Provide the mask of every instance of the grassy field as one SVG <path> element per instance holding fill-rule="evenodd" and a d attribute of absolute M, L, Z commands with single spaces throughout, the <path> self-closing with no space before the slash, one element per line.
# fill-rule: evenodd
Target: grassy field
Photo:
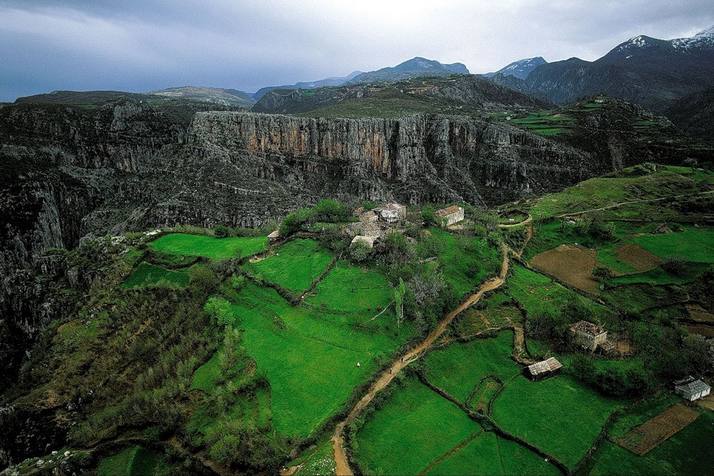
<path fill-rule="evenodd" d="M 315 293 L 307 297 L 306 305 L 320 311 L 332 313 L 356 315 L 363 317 L 370 317 L 375 315 L 391 303 L 393 296 L 393 291 L 385 277 L 380 273 L 372 269 L 355 266 L 341 259 L 316 287 Z M 392 311 L 388 311 L 378 319 L 382 321 L 395 319 Z"/>
<path fill-rule="evenodd" d="M 460 298 L 472 290 L 489 275 L 497 273 L 500 263 L 500 254 L 498 248 L 490 245 L 485 239 L 459 236 L 438 228 L 429 228 L 429 235 L 422 238 L 417 247 L 419 255 L 423 258 L 436 257 L 446 280 L 453 288 Z"/>
<path fill-rule="evenodd" d="M 189 282 L 189 276 L 187 272 L 182 270 L 181 271 L 169 270 L 146 262 L 142 262 L 136 267 L 132 273 L 124 282 L 122 286 L 128 288 L 141 287 L 159 285 L 171 287 L 185 287 Z"/>
<path fill-rule="evenodd" d="M 662 234 L 634 236 L 633 241 L 648 251 L 661 258 L 666 259 L 678 259 L 684 261 L 707 263 L 714 263 L 714 230 L 710 229 L 688 228 L 681 232 Z"/>
<path fill-rule="evenodd" d="M 635 173 L 633 168 L 625 169 L 620 176 L 599 177 L 587 180 L 557 193 L 546 195 L 538 199 L 530 211 L 535 220 L 560 214 L 592 209 L 630 200 L 645 200 L 690 193 L 698 193 L 703 190 L 702 185 L 714 183 L 714 173 L 683 167 L 659 166 L 657 171 L 645 174 Z M 661 213 L 662 203 L 655 202 L 654 204 L 637 204 L 638 211 L 651 210 L 655 213 L 646 215 L 651 218 Z M 617 215 L 616 211 L 608 212 Z"/>
<path fill-rule="evenodd" d="M 581 459 L 600 432 L 609 415 L 620 406 L 618 402 L 600 396 L 567 376 L 560 376 L 533 383 L 524 377 L 518 377 L 506 385 L 494 404 L 493 419 L 505 429 L 521 437 L 556 457 L 571 468 Z"/>
<path fill-rule="evenodd" d="M 470 420 L 464 412 L 426 387 L 415 379 L 409 379 L 404 387 L 396 389 L 381 409 L 375 412 L 359 431 L 353 446 L 353 452 L 360 467 L 367 474 L 418 474 L 433 462 L 456 446 L 482 431 L 476 423 Z"/>
<path fill-rule="evenodd" d="M 148 244 L 153 249 L 163 253 L 187 256 L 200 256 L 215 260 L 223 260 L 231 258 L 239 258 L 256 254 L 264 250 L 267 245 L 267 237 L 241 237 L 219 238 L 203 235 L 195 235 L 179 233 L 171 233 L 162 236 Z"/>
<path fill-rule="evenodd" d="M 352 315 L 337 315 L 302 307 L 292 307 L 273 290 L 249 285 L 240 292 L 231 312 L 236 325 L 244 330 L 243 343 L 247 352 L 256 360 L 258 371 L 267 377 L 271 385 L 273 418 L 276 429 L 283 435 L 301 438 L 309 435 L 323 422 L 344 405 L 355 387 L 366 380 L 410 334 L 410 328 L 403 326 L 399 338 L 393 319 L 371 321 L 359 326 L 360 319 Z"/>
<path fill-rule="evenodd" d="M 331 253 L 321 247 L 317 241 L 305 239 L 298 239 L 290 241 L 279 248 L 274 255 L 255 263 L 250 263 L 245 266 L 247 270 L 267 281 L 274 283 L 284 288 L 297 293 L 307 290 L 311 284 L 327 267 L 332 259 Z"/>
<path fill-rule="evenodd" d="M 592 311 L 595 316 L 606 316 L 610 311 L 605 307 L 570 290 L 541 274 L 529 270 L 521 266 L 512 266 L 512 274 L 507 283 L 507 292 L 524 307 L 529 315 L 552 315 L 573 301 L 577 301 L 582 305 Z"/>
<path fill-rule="evenodd" d="M 155 474 L 159 462 L 159 458 L 155 453 L 138 446 L 131 446 L 114 455 L 102 459 L 98 467 L 97 474 L 100 476 L 147 476 Z"/>
<path fill-rule="evenodd" d="M 676 275 L 668 273 L 660 267 L 654 269 L 646 272 L 629 274 L 612 278 L 607 280 L 607 284 L 611 286 L 638 284 L 664 285 L 681 284 L 685 284 L 695 281 L 704 272 L 709 268 L 709 264 L 691 263 L 687 263 L 681 275 Z"/>
<path fill-rule="evenodd" d="M 496 338 L 482 339 L 476 339 L 466 343 L 453 343 L 447 347 L 431 351 L 425 360 L 425 371 L 429 382 L 446 391 L 460 401 L 465 402 L 481 379 L 488 376 L 495 376 L 504 382 L 519 374 L 521 369 L 511 358 L 513 335 L 511 331 L 502 331 Z"/>
<path fill-rule="evenodd" d="M 482 432 L 462 449 L 433 466 L 426 474 L 437 476 L 460 476 L 470 474 L 507 476 L 512 475 L 559 475 L 560 473 L 557 468 L 547 463 L 528 450 L 513 442 L 498 437 L 494 432 Z"/>
<path fill-rule="evenodd" d="M 525 117 L 512 119 L 509 123 L 525 128 L 530 131 L 545 137 L 551 137 L 560 135 L 569 132 L 575 124 L 575 119 L 567 114 L 555 113 L 548 111 L 542 111 L 530 114 Z"/>
<path fill-rule="evenodd" d="M 706 474 L 711 474 L 711 464 L 714 453 L 712 446 L 714 439 L 714 412 L 703 412 L 698 419 L 645 455 L 638 456 L 611 442 L 606 442 L 595 457 L 595 464 L 590 474 L 594 476 L 604 476 L 614 474 L 625 474 L 637 476 L 660 475 L 664 476 Z"/>

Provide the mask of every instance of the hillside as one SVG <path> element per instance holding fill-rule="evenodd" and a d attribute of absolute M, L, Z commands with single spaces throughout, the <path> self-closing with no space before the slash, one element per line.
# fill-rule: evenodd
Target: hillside
<path fill-rule="evenodd" d="M 153 91 L 149 94 L 166 97 L 175 98 L 179 98 L 216 104 L 224 106 L 251 108 L 255 101 L 251 94 L 241 91 L 233 89 L 187 86 L 183 87 L 174 87 L 156 91 Z"/>
<path fill-rule="evenodd" d="M 385 84 L 352 84 L 336 88 L 322 88 L 314 90 L 276 90 L 265 96 L 253 107 L 253 111 L 258 112 L 300 114 L 318 117 L 398 117 L 412 113 L 469 114 L 480 115 L 489 111 L 501 110 L 505 107 L 526 110 L 545 106 L 545 103 L 509 89 L 498 86 L 488 81 L 473 75 L 460 75 L 447 77 L 416 78 Z"/>
<path fill-rule="evenodd" d="M 712 364 L 706 339 L 712 336 L 713 197 L 714 175 L 702 169 L 646 164 L 583 182 L 563 191 L 505 205 L 490 211 L 466 206 L 466 221 L 450 230 L 439 227 L 431 207 L 411 206 L 399 224 L 365 220 L 337 201 L 326 200 L 288 216 L 280 226 L 281 240 L 268 243 L 264 230 L 177 228 L 88 239 L 75 249 L 52 251 L 53 266 L 38 275 L 52 284 L 52 299 L 68 304 L 40 337 L 16 384 L 3 394 L 3 461 L 20 474 L 54 470 L 119 474 L 275 472 L 288 467 L 295 474 L 401 473 L 494 471 L 509 474 L 610 474 L 626 465 L 629 474 L 651 474 L 652 467 L 668 467 L 674 475 L 707 470 L 702 458 L 689 456 L 692 447 L 705 453 L 714 441 L 710 403 L 686 404 L 671 391 L 670 380 L 689 374 L 708 375 Z M 611 347 L 591 354 L 570 336 L 569 326 L 582 318 L 605 328 Z M 668 437 L 643 443 L 644 422 L 673 412 L 680 416 Z M 546 356 L 563 363 L 561 374 L 528 381 L 523 369 Z M 371 250 L 348 243 L 367 226 L 382 238 Z M 644 457 L 624 449 L 651 444 Z"/>
<path fill-rule="evenodd" d="M 665 113 L 676 125 L 689 134 L 700 139 L 711 142 L 714 138 L 714 87 L 705 91 L 691 94 L 680 99 L 673 104 Z"/>

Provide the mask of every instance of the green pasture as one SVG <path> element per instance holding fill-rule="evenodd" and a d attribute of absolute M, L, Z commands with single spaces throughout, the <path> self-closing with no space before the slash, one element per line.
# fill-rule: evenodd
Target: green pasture
<path fill-rule="evenodd" d="M 464 447 L 458 451 L 437 462 L 426 474 L 437 476 L 460 476 L 472 474 L 501 476 L 524 475 L 534 476 L 541 475 L 560 475 L 559 470 L 536 455 L 529 450 L 511 441 L 500 438 L 493 432 L 482 432 Z"/>
<path fill-rule="evenodd" d="M 414 378 L 408 378 L 403 387 L 395 388 L 383 406 L 373 413 L 358 432 L 352 447 L 354 457 L 365 474 L 418 474 L 439 458 L 456 446 L 483 430 L 456 406 L 434 392 Z"/>
<path fill-rule="evenodd" d="M 633 238 L 634 242 L 653 254 L 663 259 L 675 259 L 686 261 L 704 263 L 714 263 L 714 229 L 706 228 L 688 228 L 681 232 L 658 234 L 640 235 Z"/>
<path fill-rule="evenodd" d="M 488 276 L 494 274 L 498 271 L 501 261 L 500 251 L 497 246 L 490 245 L 485 239 L 457 235 L 439 228 L 430 228 L 428 236 L 422 237 L 417 245 L 417 251 L 423 259 L 436 257 L 440 269 L 443 273 L 446 280 L 453 288 L 459 298 L 470 292 Z"/>
<path fill-rule="evenodd" d="M 703 410 L 699 417 L 685 428 L 643 456 L 636 455 L 609 441 L 605 442 L 600 450 L 596 453 L 594 466 L 590 474 L 594 476 L 606 476 L 614 474 L 624 474 L 636 476 L 671 476 L 680 475 L 711 474 L 714 451 L 712 444 L 714 440 L 714 412 Z"/>
<path fill-rule="evenodd" d="M 242 344 L 257 364 L 257 371 L 268 379 L 271 388 L 273 420 L 276 428 L 282 435 L 302 438 L 307 436 L 346 404 L 354 389 L 367 380 L 411 334 L 410 327 L 403 325 L 399 334 L 393 318 L 370 320 L 349 315 L 318 311 L 310 307 L 293 307 L 273 290 L 249 284 L 238 294 L 236 303 L 231 308 L 232 319 L 243 331 Z"/>
<path fill-rule="evenodd" d="M 493 376 L 504 382 L 509 380 L 520 373 L 521 369 L 511 358 L 513 339 L 512 331 L 502 331 L 495 338 L 481 339 L 475 339 L 465 343 L 455 342 L 444 348 L 435 349 L 429 353 L 425 360 L 425 373 L 430 383 L 444 390 L 461 402 L 465 402 L 482 378 Z"/>
<path fill-rule="evenodd" d="M 256 254 L 264 250 L 267 245 L 267 237 L 239 237 L 217 238 L 212 236 L 177 233 L 168 233 L 149 243 L 150 248 L 163 253 L 186 256 L 199 256 L 215 260 L 223 260 L 231 258 L 240 258 Z"/>
<path fill-rule="evenodd" d="M 386 278 L 376 270 L 355 266 L 344 260 L 339 260 L 334 267 L 322 280 L 317 286 L 314 293 L 306 298 L 305 304 L 316 311 L 340 314 L 358 315 L 362 317 L 372 317 L 389 305 L 393 298 L 393 291 Z M 379 317 L 379 321 L 394 320 L 394 313 L 392 308 Z"/>
<path fill-rule="evenodd" d="M 493 419 L 506 430 L 522 438 L 546 452 L 556 457 L 572 469 L 584 455 L 598 435 L 610 414 L 620 406 L 618 402 L 601 396 L 567 376 L 563 375 L 535 382 L 520 376 L 508 383 L 495 401 L 493 407 Z"/>
<path fill-rule="evenodd" d="M 146 262 L 142 262 L 137 266 L 124 282 L 122 286 L 128 288 L 144 287 L 149 286 L 162 285 L 170 287 L 184 287 L 188 285 L 189 281 L 189 273 L 183 270 L 170 270 Z"/>
<path fill-rule="evenodd" d="M 529 315 L 553 315 L 557 313 L 572 301 L 577 301 L 586 308 L 593 312 L 597 316 L 609 315 L 610 311 L 605 307 L 576 293 L 545 276 L 518 265 L 511 267 L 512 273 L 507 282 L 507 293 L 522 305 Z"/>
<path fill-rule="evenodd" d="M 97 471 L 98 476 L 149 476 L 155 474 L 160 461 L 159 457 L 154 453 L 139 446 L 131 446 L 111 456 L 103 458 L 100 462 Z"/>
<path fill-rule="evenodd" d="M 256 263 L 249 263 L 245 266 L 248 271 L 265 280 L 297 293 L 301 293 L 309 288 L 313 281 L 323 273 L 333 258 L 328 251 L 321 247 L 317 241 L 306 239 L 297 239 L 288 242 L 277 249 L 274 254 Z"/>

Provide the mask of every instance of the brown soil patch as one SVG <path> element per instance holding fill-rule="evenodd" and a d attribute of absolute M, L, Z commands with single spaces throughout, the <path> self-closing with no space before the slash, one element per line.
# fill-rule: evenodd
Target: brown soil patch
<path fill-rule="evenodd" d="M 655 255 L 649 252 L 638 245 L 634 244 L 626 244 L 616 249 L 615 252 L 618 259 L 630 265 L 639 272 L 647 271 L 655 268 L 661 264 L 661 260 Z"/>
<path fill-rule="evenodd" d="M 695 420 L 700 415 L 697 411 L 685 406 L 681 404 L 676 404 L 658 415 L 632 430 L 618 440 L 619 445 L 640 456 L 647 453 L 669 438 L 683 429 Z"/>
<path fill-rule="evenodd" d="M 707 338 L 711 338 L 714 337 L 714 325 L 700 324 L 686 324 L 686 328 L 689 333 L 703 336 Z"/>
<path fill-rule="evenodd" d="M 622 356 L 628 356 L 633 353 L 632 342 L 628 339 L 620 339 L 615 342 L 615 349 L 618 354 Z"/>
<path fill-rule="evenodd" d="M 714 314 L 710 313 L 700 306 L 691 304 L 686 306 L 690 319 L 699 323 L 709 323 L 714 324 Z"/>
<path fill-rule="evenodd" d="M 570 245 L 561 245 L 553 249 L 544 252 L 537 255 L 531 259 L 530 263 L 533 267 L 550 275 L 572 286 L 590 293 L 597 294 L 599 290 L 598 282 L 592 277 L 592 271 L 596 264 L 596 251 L 586 248 Z"/>

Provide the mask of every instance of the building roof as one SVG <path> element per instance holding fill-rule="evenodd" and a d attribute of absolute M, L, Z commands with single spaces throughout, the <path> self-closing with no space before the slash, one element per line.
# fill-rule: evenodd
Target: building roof
<path fill-rule="evenodd" d="M 439 217 L 443 217 L 442 218 L 452 214 L 458 213 L 463 210 L 460 206 L 456 205 L 452 205 L 450 206 L 439 210 L 434 213 Z"/>
<path fill-rule="evenodd" d="M 551 357 L 543 361 L 528 366 L 528 370 L 531 375 L 537 375 L 556 371 L 562 368 L 562 364 L 554 357 Z"/>
<path fill-rule="evenodd" d="M 676 385 L 675 389 L 679 391 L 684 392 L 691 394 L 695 394 L 709 390 L 711 387 L 700 379 L 696 379 L 679 385 Z"/>
<path fill-rule="evenodd" d="M 581 320 L 571 325 L 570 330 L 574 332 L 578 332 L 587 334 L 591 336 L 596 336 L 601 334 L 605 332 L 604 328 L 596 324 L 587 321 Z"/>

